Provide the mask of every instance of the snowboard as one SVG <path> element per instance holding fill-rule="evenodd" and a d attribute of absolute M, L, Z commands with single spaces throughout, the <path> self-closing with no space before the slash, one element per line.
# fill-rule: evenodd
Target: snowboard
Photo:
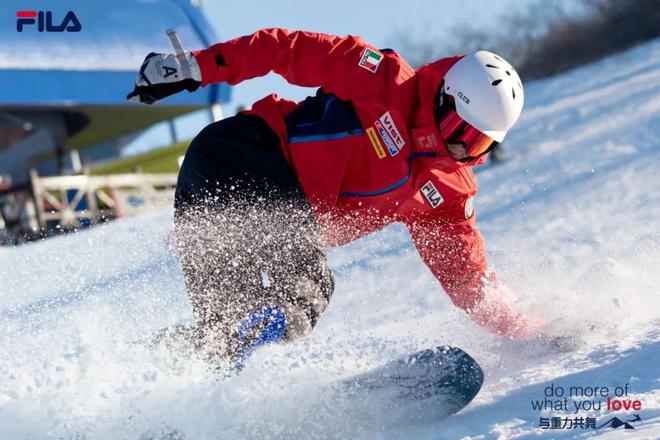
<path fill-rule="evenodd" d="M 436 421 L 457 413 L 471 402 L 482 387 L 484 377 L 481 368 L 475 360 L 461 349 L 454 347 L 444 346 L 424 350 L 399 358 L 371 371 L 341 381 L 338 385 L 342 392 L 350 401 L 352 411 L 362 411 L 392 423 L 404 416 L 406 422 L 417 422 L 421 419 Z"/>
<path fill-rule="evenodd" d="M 345 400 L 352 411 L 370 413 L 372 418 L 376 412 L 379 418 L 391 412 L 395 418 L 403 414 L 417 414 L 418 418 L 441 419 L 456 413 L 468 405 L 481 389 L 484 377 L 482 369 L 472 357 L 458 347 L 440 346 L 435 348 L 424 350 L 398 358 L 370 371 L 332 383 L 333 394 Z M 204 351 L 196 344 L 193 337 L 194 327 L 187 325 L 178 325 L 162 330 L 144 342 L 151 347 L 161 346 L 180 356 L 187 357 Z M 235 373 L 239 373 L 240 368 L 231 368 Z M 402 406 L 407 407 L 408 411 L 401 411 Z"/>

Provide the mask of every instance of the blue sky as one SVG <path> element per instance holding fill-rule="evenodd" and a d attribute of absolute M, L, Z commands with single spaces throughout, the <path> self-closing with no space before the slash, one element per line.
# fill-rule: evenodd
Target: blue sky
<path fill-rule="evenodd" d="M 389 47 L 400 51 L 405 58 L 405 54 L 397 44 L 397 34 L 407 32 L 416 40 L 431 41 L 435 39 L 441 44 L 451 38 L 450 29 L 467 24 L 489 28 L 496 26 L 498 18 L 509 11 L 522 8 L 539 0 L 398 0 L 394 1 L 352 0 L 315 1 L 311 0 L 288 0 L 268 1 L 264 0 L 216 1 L 206 0 L 202 5 L 218 36 L 223 41 L 268 27 L 281 27 L 343 35 L 350 34 L 359 35 L 377 47 Z M 300 100 L 314 91 L 289 85 L 276 75 L 270 75 L 244 82 L 233 88 L 231 102 L 223 106 L 225 115 L 233 115 L 239 105 L 247 106 L 266 95 L 273 93 L 294 100 Z M 131 154 L 170 142 L 169 131 L 163 124 L 159 124 L 137 139 L 125 152 Z M 177 120 L 176 127 L 180 138 L 190 138 L 210 121 L 205 113 L 186 116 Z"/>
<path fill-rule="evenodd" d="M 222 40 L 252 33 L 258 29 L 268 27 L 280 27 L 321 32 L 340 35 L 352 34 L 361 36 L 377 47 L 390 47 L 397 50 L 396 32 L 409 32 L 418 39 L 443 41 L 449 38 L 448 29 L 465 24 L 488 27 L 495 26 L 498 17 L 509 10 L 524 7 L 535 0 L 411 0 L 405 1 L 343 0 L 323 1 L 287 0 L 269 1 L 244 0 L 240 1 L 207 1 L 203 3 L 208 17 Z M 238 85 L 233 91 L 233 101 L 227 108 L 231 113 L 239 104 L 247 105 L 272 92 L 296 100 L 304 98 L 310 91 L 291 86 L 274 74 L 264 78 L 256 79 Z"/>

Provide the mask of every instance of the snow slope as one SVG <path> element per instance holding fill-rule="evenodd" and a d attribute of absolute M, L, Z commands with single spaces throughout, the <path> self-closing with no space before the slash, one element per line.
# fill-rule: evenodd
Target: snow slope
<path fill-rule="evenodd" d="M 548 388 L 605 387 L 630 386 L 627 398 L 641 400 L 640 418 L 625 438 L 660 438 L 660 270 L 660 39 L 594 64 L 526 87 L 526 111 L 505 144 L 514 157 L 507 163 L 479 171 L 478 222 L 485 236 L 491 262 L 518 297 L 520 307 L 545 318 L 559 332 L 578 334 L 581 342 L 573 351 L 560 353 L 527 342 L 502 340 L 486 333 L 452 306 L 413 248 L 406 230 L 399 224 L 328 254 L 338 282 L 334 298 L 311 337 L 298 343 L 268 347 L 256 353 L 240 377 L 218 379 L 200 359 L 132 343 L 165 326 L 191 319 L 182 276 L 170 243 L 171 211 L 161 212 L 14 249 L 0 249 L 0 439 L 168 439 L 265 438 L 422 438 L 427 439 L 620 438 L 623 429 L 542 430 L 539 417 L 566 416 L 596 417 L 599 424 L 614 415 L 629 421 L 634 411 L 536 411 L 529 401 L 543 399 Z M 387 421 L 373 411 L 354 412 L 352 404 L 331 386 L 333 380 L 369 369 L 412 350 L 445 344 L 461 346 L 481 363 L 487 375 L 483 390 L 470 406 L 449 420 L 435 421 L 402 411 Z"/>

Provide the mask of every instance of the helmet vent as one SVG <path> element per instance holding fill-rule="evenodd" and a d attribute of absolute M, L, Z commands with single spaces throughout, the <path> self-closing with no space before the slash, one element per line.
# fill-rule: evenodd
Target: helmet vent
<path fill-rule="evenodd" d="M 500 67 L 490 64 L 486 64 L 486 67 L 498 69 Z"/>
<path fill-rule="evenodd" d="M 515 101 L 516 96 L 515 91 L 512 87 L 512 96 Z"/>
<path fill-rule="evenodd" d="M 497 86 L 500 82 L 501 84 L 502 79 L 496 79 L 498 80 L 494 80 L 492 83 L 493 86 Z"/>

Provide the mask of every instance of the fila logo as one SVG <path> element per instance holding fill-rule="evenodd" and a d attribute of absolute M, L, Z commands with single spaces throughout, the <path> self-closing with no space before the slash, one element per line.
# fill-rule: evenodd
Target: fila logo
<path fill-rule="evenodd" d="M 398 150 L 400 150 L 404 147 L 405 143 L 403 138 L 397 128 L 389 111 L 382 115 L 379 119 L 379 121 L 383 126 L 394 142 Z"/>
<path fill-rule="evenodd" d="M 53 24 L 53 15 L 52 11 L 21 10 L 16 12 L 16 28 L 18 32 L 23 32 L 24 26 L 29 25 L 37 25 L 37 30 L 40 32 L 64 32 L 80 32 L 82 27 L 77 17 L 73 11 L 68 11 L 59 25 Z"/>
<path fill-rule="evenodd" d="M 429 180 L 421 187 L 421 191 L 423 195 L 429 203 L 433 209 L 441 204 L 444 200 L 442 196 L 435 186 L 431 180 Z"/>

